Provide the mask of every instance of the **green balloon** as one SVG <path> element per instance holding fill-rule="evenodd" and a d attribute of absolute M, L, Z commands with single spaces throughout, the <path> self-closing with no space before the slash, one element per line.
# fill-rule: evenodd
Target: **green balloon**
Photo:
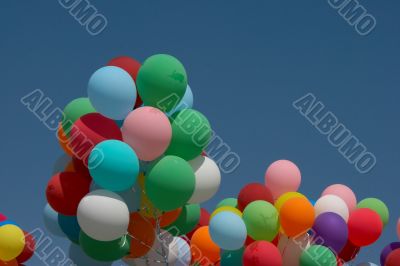
<path fill-rule="evenodd" d="M 307 250 L 303 251 L 303 252 L 300 258 L 300 266 L 328 266 L 337 265 L 337 261 L 336 257 L 332 251 L 328 248 L 324 246 L 318 245 L 311 245 Z"/>
<path fill-rule="evenodd" d="M 139 70 L 136 81 L 138 92 L 141 98 L 146 106 L 152 106 L 160 109 L 166 112 L 168 112 L 175 108 L 180 102 L 185 93 L 187 85 L 187 75 L 184 67 L 179 60 L 172 56 L 164 54 L 159 54 L 148 57 Z"/>
<path fill-rule="evenodd" d="M 63 129 L 67 136 L 69 136 L 72 125 L 82 116 L 87 114 L 96 112 L 89 99 L 90 98 L 78 98 L 67 104 L 63 111 L 64 115 L 64 118 L 62 122 L 63 126 Z"/>
<path fill-rule="evenodd" d="M 183 207 L 181 212 L 178 218 L 175 222 L 168 226 L 167 231 L 171 234 L 175 236 L 184 235 L 190 232 L 195 228 L 198 223 L 200 219 L 201 213 L 201 209 L 199 204 L 188 204 Z"/>
<path fill-rule="evenodd" d="M 238 200 L 235 198 L 227 198 L 219 202 L 217 206 L 216 205 L 216 209 L 220 208 L 221 207 L 227 206 L 237 208 L 237 206 Z"/>
<path fill-rule="evenodd" d="M 224 251 L 222 255 L 221 256 L 221 266 L 242 266 L 242 262 L 244 250 L 242 247 L 241 249 L 233 251 Z"/>
<path fill-rule="evenodd" d="M 81 230 L 80 237 L 80 244 L 84 252 L 90 257 L 96 260 L 101 261 L 113 261 L 118 260 L 130 253 L 130 240 L 128 236 L 124 236 L 116 240 L 110 241 L 100 241 L 93 239 L 88 236 Z"/>
<path fill-rule="evenodd" d="M 279 217 L 278 213 L 276 209 L 273 205 L 265 201 L 259 200 L 251 203 L 246 207 L 243 213 L 243 219 L 246 225 L 247 230 L 249 235 L 255 240 L 260 240 L 271 241 L 275 238 L 279 231 L 280 226 L 279 221 Z"/>
<path fill-rule="evenodd" d="M 186 204 L 193 194 L 195 187 L 195 176 L 192 168 L 188 162 L 181 158 L 169 155 L 164 157 L 153 166 L 148 174 L 147 178 L 145 180 L 145 191 L 148 197 L 155 207 L 163 211 L 170 211 L 179 208 Z"/>
<path fill-rule="evenodd" d="M 389 210 L 385 203 L 380 200 L 376 198 L 367 198 L 361 201 L 357 204 L 357 208 L 367 208 L 372 210 L 378 213 L 381 218 L 384 225 L 386 226 L 389 221 Z"/>
<path fill-rule="evenodd" d="M 168 148 L 165 153 L 168 155 L 175 155 L 187 160 L 191 160 L 199 156 L 208 144 L 212 134 L 210 125 L 206 117 L 199 112 L 192 109 L 185 109 L 174 114 L 171 118 L 172 134 L 172 138 Z"/>

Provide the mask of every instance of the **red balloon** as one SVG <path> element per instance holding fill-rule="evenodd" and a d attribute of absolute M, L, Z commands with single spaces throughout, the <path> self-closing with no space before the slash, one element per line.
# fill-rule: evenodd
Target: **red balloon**
<path fill-rule="evenodd" d="M 243 211 L 247 205 L 254 201 L 261 200 L 263 200 L 273 204 L 273 197 L 271 192 L 268 188 L 261 184 L 257 183 L 251 183 L 242 188 L 238 196 L 238 210 Z"/>
<path fill-rule="evenodd" d="M 190 232 L 185 235 L 190 239 L 191 239 L 193 234 L 194 234 L 197 229 L 203 226 L 208 226 L 209 224 L 210 219 L 210 215 L 208 211 L 203 208 L 201 208 L 201 212 L 199 221 L 195 228 Z"/>
<path fill-rule="evenodd" d="M 358 254 L 360 250 L 360 247 L 358 247 L 353 244 L 349 241 L 348 240 L 345 246 L 340 253 L 339 256 L 344 262 L 348 262 L 354 259 Z"/>
<path fill-rule="evenodd" d="M 117 57 L 108 62 L 107 66 L 114 66 L 119 67 L 123 69 L 127 72 L 128 72 L 135 82 L 136 82 L 136 78 L 141 65 L 139 62 L 132 58 L 127 56 L 120 56 L 122 57 Z M 138 93 L 137 94 L 137 98 L 134 109 L 140 106 L 141 106 L 143 102 L 142 101 Z"/>
<path fill-rule="evenodd" d="M 389 255 L 387 259 L 386 258 L 385 266 L 399 266 L 400 260 L 400 249 L 398 249 L 393 251 L 389 254 Z"/>
<path fill-rule="evenodd" d="M 26 232 L 24 232 L 25 236 L 25 246 L 22 252 L 16 259 L 19 264 L 20 264 L 29 260 L 33 255 L 35 251 L 36 244 L 34 239 L 33 236 Z"/>
<path fill-rule="evenodd" d="M 248 246 L 244 251 L 243 260 L 243 265 L 246 266 L 282 266 L 282 258 L 278 248 L 271 243 L 266 241 L 256 241 Z"/>
<path fill-rule="evenodd" d="M 1 213 L 0 214 L 0 222 L 7 220 L 7 217 Z"/>
<path fill-rule="evenodd" d="M 78 205 L 81 200 L 89 191 L 91 182 L 89 178 L 85 177 L 81 174 L 74 172 L 65 172 L 54 175 L 49 182 L 46 191 L 46 195 L 48 202 L 53 209 L 58 212 L 64 215 L 71 216 L 75 216 L 77 212 Z"/>
<path fill-rule="evenodd" d="M 99 143 L 105 140 L 111 139 L 122 140 L 122 134 L 120 129 L 114 120 L 105 117 L 98 113 L 89 113 L 79 118 L 74 124 L 72 128 L 70 137 L 69 141 L 69 145 L 75 157 L 84 161 L 87 166 L 87 160 L 92 149 Z"/>
<path fill-rule="evenodd" d="M 75 171 L 76 172 L 82 174 L 82 175 L 91 179 L 90 172 L 89 174 L 89 169 L 87 167 L 82 161 L 75 157 L 73 157 L 72 160 Z"/>
<path fill-rule="evenodd" d="M 382 232 L 383 228 L 383 223 L 380 217 L 376 212 L 366 208 L 362 208 L 356 210 L 351 213 L 348 222 L 348 227 L 349 231 L 348 238 L 355 246 L 360 247 L 367 246 L 373 243 L 378 240 Z"/>

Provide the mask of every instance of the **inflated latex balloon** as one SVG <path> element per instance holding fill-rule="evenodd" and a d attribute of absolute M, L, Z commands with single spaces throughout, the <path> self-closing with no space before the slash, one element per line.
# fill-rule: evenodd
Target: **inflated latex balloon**
<path fill-rule="evenodd" d="M 191 253 L 190 246 L 187 241 L 186 241 L 182 238 L 178 237 L 174 237 L 174 239 L 172 245 L 176 247 L 178 252 L 177 255 L 177 259 L 175 263 L 175 266 L 189 266 L 191 261 Z"/>
<path fill-rule="evenodd" d="M 59 213 L 72 216 L 76 214 L 79 203 L 84 196 L 89 192 L 91 180 L 87 178 L 79 173 L 69 172 L 65 172 L 54 175 L 49 182 L 46 191 L 46 195 L 48 202 L 53 209 Z"/>
<path fill-rule="evenodd" d="M 176 113 L 171 117 L 172 133 L 172 138 L 166 153 L 168 155 L 175 155 L 187 160 L 191 160 L 199 156 L 208 144 L 211 138 L 212 133 L 210 124 L 206 117 L 198 111 L 191 109 L 185 109 Z"/>
<path fill-rule="evenodd" d="M 382 221 L 380 217 L 376 212 L 366 208 L 357 209 L 351 213 L 348 222 L 349 236 L 349 240 L 356 246 L 360 247 L 367 246 L 377 241 L 382 233 L 383 229 L 383 225 Z"/>
<path fill-rule="evenodd" d="M 193 230 L 186 234 L 186 235 L 190 240 L 192 236 L 197 229 L 203 226 L 208 226 L 209 224 L 210 219 L 210 215 L 208 211 L 206 209 L 202 208 L 201 207 L 200 218 L 197 224 Z"/>
<path fill-rule="evenodd" d="M 107 117 L 117 120 L 124 119 L 133 108 L 136 101 L 136 86 L 134 81 L 130 75 L 124 70 L 118 67 L 110 66 L 106 66 L 96 71 L 91 77 L 88 84 L 88 94 L 90 101 L 95 109 L 100 113 Z"/>
<path fill-rule="evenodd" d="M 70 136 L 71 126 L 81 117 L 87 114 L 96 112 L 89 99 L 90 98 L 78 98 L 74 100 L 67 104 L 63 111 L 64 115 L 64 118 L 62 122 L 62 132 L 57 132 L 66 139 L 69 139 L 66 137 Z M 63 134 L 60 133 L 65 133 Z"/>
<path fill-rule="evenodd" d="M 222 206 L 224 207 L 220 207 L 212 212 L 211 217 L 210 215 L 210 219 L 216 215 L 221 212 L 225 212 L 226 211 L 231 212 L 241 217 L 243 216 L 243 213 L 239 210 L 236 208 L 228 206 Z"/>
<path fill-rule="evenodd" d="M 209 228 L 207 225 L 196 230 L 191 239 L 191 244 L 192 262 L 196 263 L 196 262 L 203 266 L 206 266 L 214 263 L 218 261 L 220 257 L 220 248 L 213 242 L 211 237 L 209 233 Z"/>
<path fill-rule="evenodd" d="M 170 225 L 178 219 L 181 213 L 183 208 L 179 208 L 171 211 L 165 212 L 163 212 L 159 217 L 159 224 L 161 228 L 162 228 L 166 227 Z"/>
<path fill-rule="evenodd" d="M 126 257 L 131 258 L 137 258 L 143 256 L 147 254 L 154 243 L 155 239 L 155 227 L 151 220 L 143 216 L 139 212 L 135 212 L 130 214 L 130 218 L 128 230 L 129 235 L 131 239 L 130 254 Z"/>
<path fill-rule="evenodd" d="M 169 112 L 168 111 L 168 116 L 170 116 L 174 114 L 176 112 L 180 111 L 184 109 L 190 109 L 193 107 L 193 103 L 194 99 L 193 98 L 193 94 L 191 89 L 188 84 L 184 95 L 182 99 L 179 103 L 174 109 Z"/>
<path fill-rule="evenodd" d="M 58 222 L 58 216 L 59 214 L 48 204 L 47 203 L 43 211 L 43 217 L 44 223 L 46 228 L 52 235 L 60 237 L 64 237 L 65 235 L 61 229 Z"/>
<path fill-rule="evenodd" d="M 175 58 L 169 55 L 163 54 L 158 54 L 147 58 L 139 70 L 136 81 L 139 94 L 145 105 L 156 107 L 165 112 L 171 111 L 182 99 L 185 93 L 187 85 L 187 76 L 183 65 Z"/>
<path fill-rule="evenodd" d="M 231 251 L 225 251 L 222 253 L 221 258 L 220 265 L 223 266 L 242 266 L 242 260 L 244 252 L 244 248 L 242 248 L 237 250 Z"/>
<path fill-rule="evenodd" d="M 113 191 L 123 191 L 132 188 L 136 181 L 139 173 L 139 162 L 135 152 L 129 145 L 121 141 L 115 140 L 106 140 L 96 145 L 89 157 L 89 168 L 90 174 L 96 184 L 105 189 Z M 94 158 L 100 155 L 100 160 Z"/>
<path fill-rule="evenodd" d="M 237 206 L 240 211 L 243 211 L 249 203 L 259 200 L 267 201 L 268 202 L 272 204 L 274 203 L 273 197 L 269 189 L 264 186 L 264 185 L 256 183 L 251 183 L 242 188 L 238 196 L 238 206 Z"/>
<path fill-rule="evenodd" d="M 255 240 L 260 240 L 271 241 L 275 238 L 278 233 L 279 229 L 279 217 L 278 213 L 273 205 L 267 202 L 263 201 L 254 201 L 248 205 L 245 209 L 243 213 L 243 219 L 246 225 L 247 229 L 248 235 Z"/>
<path fill-rule="evenodd" d="M 294 237 L 306 233 L 313 225 L 315 217 L 314 209 L 310 202 L 305 198 L 301 197 L 297 197 L 287 200 L 283 205 L 280 210 L 279 216 L 281 225 L 285 235 L 290 237 Z"/>
<path fill-rule="evenodd" d="M 5 261 L 9 261 L 14 259 L 20 255 L 23 251 L 25 246 L 25 234 L 18 226 L 10 224 L 0 226 L 0 260 Z"/>
<path fill-rule="evenodd" d="M 266 241 L 257 241 L 246 247 L 243 256 L 243 266 L 282 266 L 282 258 L 278 248 L 271 243 Z"/>
<path fill-rule="evenodd" d="M 349 212 L 351 212 L 356 209 L 357 201 L 355 193 L 348 187 L 344 185 L 340 184 L 335 184 L 328 187 L 323 191 L 322 196 L 329 195 L 335 195 L 341 198 L 346 204 L 349 210 Z"/>
<path fill-rule="evenodd" d="M 209 226 L 209 232 L 213 242 L 217 244 L 221 249 L 226 250 L 237 250 L 243 247 L 247 237 L 247 231 L 246 226 L 242 218 L 235 214 L 230 212 L 221 212 L 214 216 L 211 220 Z"/>
<path fill-rule="evenodd" d="M 327 212 L 333 212 L 338 214 L 339 215 L 347 222 L 349 217 L 349 210 L 346 203 L 339 197 L 334 195 L 325 195 L 318 199 L 314 206 L 315 212 L 316 217 L 321 214 Z"/>
<path fill-rule="evenodd" d="M 72 260 L 74 264 L 78 266 L 82 265 L 89 266 L 111 266 L 113 262 L 104 262 L 96 260 L 90 257 L 86 254 L 85 253 L 79 245 L 72 243 L 70 244 L 68 256 Z"/>
<path fill-rule="evenodd" d="M 357 204 L 357 208 L 368 208 L 378 213 L 381 218 L 384 225 L 385 227 L 389 221 L 389 210 L 385 203 L 378 199 L 374 198 L 368 198 L 361 201 Z"/>
<path fill-rule="evenodd" d="M 291 238 L 286 237 L 288 236 L 282 235 L 280 236 L 278 244 L 278 248 L 281 254 L 282 258 L 282 265 L 300 266 L 300 258 L 302 254 L 303 250 L 307 249 L 310 245 L 312 239 L 307 233 L 305 234 Z"/>
<path fill-rule="evenodd" d="M 400 242 L 393 242 L 386 246 L 382 251 L 380 257 L 380 261 L 381 265 L 385 265 L 387 258 L 391 252 L 400 248 Z"/>
<path fill-rule="evenodd" d="M 146 106 L 135 109 L 127 116 L 121 129 L 124 141 L 132 147 L 137 154 L 139 159 L 145 161 L 150 161 L 154 160 L 163 154 L 168 147 L 172 136 L 172 130 L 171 125 L 166 115 L 157 108 Z"/>
<path fill-rule="evenodd" d="M 221 207 L 228 206 L 232 207 L 237 208 L 238 204 L 238 200 L 235 198 L 227 198 L 223 200 L 217 204 L 216 209 L 220 208 Z"/>
<path fill-rule="evenodd" d="M 77 216 L 79 225 L 85 234 L 94 239 L 100 241 L 112 241 L 120 238 L 127 233 L 129 222 L 129 211 L 127 206 L 120 196 L 110 191 L 102 190 L 98 190 L 90 193 L 83 198 L 79 204 Z"/>
<path fill-rule="evenodd" d="M 85 253 L 90 257 L 98 261 L 104 261 L 108 262 L 118 260 L 125 256 L 129 251 L 130 246 L 130 242 L 129 238 L 125 235 L 115 240 L 111 241 L 99 241 L 92 238 L 87 235 L 81 230 L 79 243 Z"/>
<path fill-rule="evenodd" d="M 165 156 L 153 166 L 146 179 L 145 180 L 145 190 L 148 197 L 155 207 L 163 211 L 167 211 L 174 210 L 186 204 L 193 194 L 195 187 L 195 176 L 192 168 L 184 159 L 174 156 Z"/>
<path fill-rule="evenodd" d="M 77 244 L 79 244 L 79 238 L 81 229 L 78 223 L 77 218 L 76 216 L 67 216 L 60 214 L 58 216 L 58 222 L 60 226 L 60 227 L 66 236 L 73 242 Z"/>
<path fill-rule="evenodd" d="M 23 250 L 20 255 L 16 258 L 16 261 L 21 264 L 27 261 L 32 257 L 34 253 L 36 248 L 36 244 L 35 240 L 33 236 L 27 232 L 24 232 L 25 238 L 25 245 Z"/>
<path fill-rule="evenodd" d="M 265 182 L 266 186 L 270 189 L 273 196 L 276 199 L 284 193 L 289 192 L 293 192 L 297 191 L 300 185 L 301 181 L 301 174 L 299 169 L 293 162 L 286 160 L 278 160 L 271 164 L 266 171 L 265 176 Z"/>
<path fill-rule="evenodd" d="M 298 192 L 287 192 L 283 194 L 275 201 L 274 205 L 278 212 L 280 212 L 280 210 L 284 203 L 289 200 L 293 198 L 299 197 L 306 198 L 304 195 Z"/>
<path fill-rule="evenodd" d="M 216 163 L 211 159 L 207 157 L 201 155 L 188 162 L 194 170 L 196 180 L 195 189 L 193 194 L 188 203 L 201 203 L 206 201 L 212 198 L 217 192 L 219 188 L 221 181 L 221 174 L 219 169 Z"/>
<path fill-rule="evenodd" d="M 200 206 L 197 204 L 188 204 L 183 207 L 177 220 L 168 226 L 167 231 L 173 235 L 176 236 L 184 235 L 188 233 L 194 229 L 198 223 L 200 219 L 201 211 Z"/>
<path fill-rule="evenodd" d="M 312 266 L 331 265 L 336 265 L 337 263 L 336 257 L 332 251 L 328 248 L 324 246 L 317 245 L 313 245 L 308 248 L 309 249 L 304 250 L 300 258 L 300 265 L 303 266 Z"/>
<path fill-rule="evenodd" d="M 398 249 L 390 253 L 385 263 L 385 266 L 398 266 L 400 261 L 400 249 Z"/>

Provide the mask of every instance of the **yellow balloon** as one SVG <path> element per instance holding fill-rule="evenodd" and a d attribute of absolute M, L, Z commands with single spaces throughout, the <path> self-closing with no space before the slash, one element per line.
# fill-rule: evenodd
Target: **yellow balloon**
<path fill-rule="evenodd" d="M 286 202 L 290 199 L 299 197 L 306 198 L 304 195 L 298 192 L 288 192 L 283 194 L 282 194 L 276 201 L 274 205 L 278 212 L 279 214 L 280 212 L 280 210 L 284 204 Z"/>
<path fill-rule="evenodd" d="M 211 219 L 217 214 L 221 212 L 227 211 L 230 212 L 234 213 L 241 217 L 243 216 L 241 215 L 243 215 L 241 211 L 236 208 L 229 206 L 223 206 L 217 209 L 211 214 L 210 219 Z"/>
<path fill-rule="evenodd" d="M 5 261 L 10 261 L 14 259 L 21 254 L 25 246 L 25 237 L 24 232 L 17 226 L 9 224 L 0 227 L 0 260 Z"/>

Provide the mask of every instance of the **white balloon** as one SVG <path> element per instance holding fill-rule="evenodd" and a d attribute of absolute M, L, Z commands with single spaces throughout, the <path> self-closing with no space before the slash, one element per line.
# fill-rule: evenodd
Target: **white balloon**
<path fill-rule="evenodd" d="M 320 198 L 315 204 L 314 208 L 316 217 L 323 213 L 330 212 L 331 212 L 335 213 L 339 215 L 347 222 L 349 217 L 349 210 L 346 203 L 339 197 L 334 195 L 325 195 Z"/>
<path fill-rule="evenodd" d="M 129 222 L 129 211 L 127 205 L 119 195 L 110 191 L 104 190 L 96 190 L 86 195 L 79 204 L 77 215 L 78 222 L 82 230 L 90 237 L 96 240 L 103 241 L 110 241 L 118 239 L 127 233 Z"/>
<path fill-rule="evenodd" d="M 211 159 L 207 157 L 201 155 L 188 162 L 193 168 L 195 175 L 196 181 L 194 193 L 188 202 L 193 204 L 205 202 L 214 196 L 218 190 L 221 182 L 221 174 L 219 169 L 216 163 Z"/>
<path fill-rule="evenodd" d="M 288 238 L 287 236 L 282 235 L 279 240 L 278 247 L 279 250 L 282 256 L 282 261 L 284 266 L 299 266 L 300 264 L 300 258 L 304 250 L 308 249 L 310 245 L 311 241 L 311 237 L 306 233 L 306 234 L 292 238 Z"/>
<path fill-rule="evenodd" d="M 175 237 L 172 244 L 170 245 L 175 245 L 178 251 L 177 258 L 175 265 L 176 266 L 189 266 L 192 258 L 191 256 L 191 252 L 190 247 L 187 241 L 179 237 Z"/>

